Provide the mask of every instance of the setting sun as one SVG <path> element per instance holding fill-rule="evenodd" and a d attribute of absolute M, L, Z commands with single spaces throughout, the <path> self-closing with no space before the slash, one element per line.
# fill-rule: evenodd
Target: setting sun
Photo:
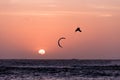
<path fill-rule="evenodd" d="M 45 50 L 44 49 L 40 49 L 38 52 L 39 54 L 44 55 L 45 54 Z"/>

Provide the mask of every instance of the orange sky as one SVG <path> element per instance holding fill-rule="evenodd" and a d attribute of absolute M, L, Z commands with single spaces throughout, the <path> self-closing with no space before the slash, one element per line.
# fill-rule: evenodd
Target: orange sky
<path fill-rule="evenodd" d="M 103 0 L 105 1 L 97 0 L 63 0 L 65 1 L 59 0 L 0 0 L 0 58 L 3 59 L 12 59 L 31 59 L 29 58 L 38 59 L 74 59 L 72 58 L 81 59 L 119 59 L 120 57 L 120 48 L 119 50 L 120 44 L 120 30 L 119 32 L 120 26 L 120 0 Z M 63 48 L 62 49 L 58 47 L 57 42 L 57 40 L 61 37 L 66 37 L 66 40 L 62 41 Z M 37 52 L 37 51 L 42 48 L 46 50 L 46 55 L 41 56 Z M 83 32 L 81 33 L 75 33 L 74 31 L 77 26 L 80 26 Z"/>

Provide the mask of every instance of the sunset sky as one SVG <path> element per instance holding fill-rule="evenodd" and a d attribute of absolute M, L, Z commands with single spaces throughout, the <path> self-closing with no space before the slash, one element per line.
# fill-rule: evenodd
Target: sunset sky
<path fill-rule="evenodd" d="M 120 0 L 0 0 L 0 59 L 120 59 Z M 61 37 L 66 37 L 66 39 L 61 41 L 63 48 L 58 47 L 57 42 L 57 40 Z M 76 26 L 81 26 L 82 33 L 75 33 L 74 30 L 78 27 Z M 38 52 L 39 49 L 45 49 L 46 53 L 45 55 L 39 55 Z"/>

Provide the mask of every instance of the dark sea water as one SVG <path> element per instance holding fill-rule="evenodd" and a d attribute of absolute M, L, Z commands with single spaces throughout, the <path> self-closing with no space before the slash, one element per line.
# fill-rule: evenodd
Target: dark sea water
<path fill-rule="evenodd" d="M 0 60 L 0 80 L 120 80 L 120 60 L 81 60 L 74 59 L 70 60 Z"/>

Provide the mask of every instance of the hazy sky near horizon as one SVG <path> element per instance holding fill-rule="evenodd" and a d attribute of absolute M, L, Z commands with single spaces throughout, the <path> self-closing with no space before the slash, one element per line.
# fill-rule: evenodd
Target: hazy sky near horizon
<path fill-rule="evenodd" d="M 63 0 L 10 0 L 0 0 L 0 59 L 31 59 L 29 58 L 36 59 L 74 59 L 72 58 L 81 59 L 119 59 L 120 57 L 120 4 L 120 0 Z M 62 44 L 64 48 L 59 48 L 57 44 L 57 40 L 61 37 L 66 37 L 66 40 L 63 40 L 61 44 Z M 46 50 L 46 54 L 42 56 L 38 54 L 38 49 L 44 49 Z M 75 33 L 74 30 L 78 27 L 76 26 L 80 26 L 83 32 L 81 33 Z"/>

